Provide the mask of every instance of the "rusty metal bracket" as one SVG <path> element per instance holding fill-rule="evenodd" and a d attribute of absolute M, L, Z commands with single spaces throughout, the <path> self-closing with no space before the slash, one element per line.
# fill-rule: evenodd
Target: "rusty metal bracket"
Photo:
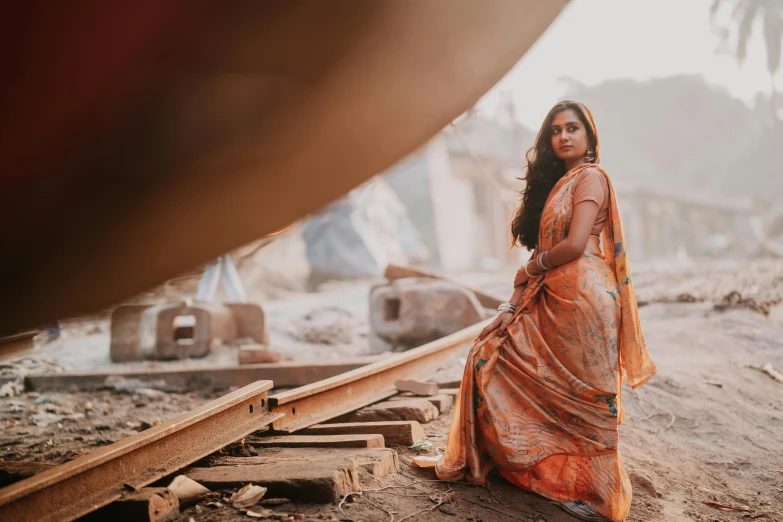
<path fill-rule="evenodd" d="M 437 365 L 452 360 L 460 350 L 470 345 L 487 323 L 489 319 L 438 340 L 410 350 L 387 360 L 374 363 L 330 378 L 269 397 L 270 412 L 286 414 L 271 423 L 274 430 L 290 433 L 331 419 L 394 395 L 397 391 L 394 387 L 395 380 L 423 377 Z"/>
<path fill-rule="evenodd" d="M 6 522 L 29 521 L 71 521 L 119 498 L 127 491 L 136 490 L 172 473 L 269 424 L 283 415 L 268 413 L 267 392 L 273 385 L 272 381 L 258 381 L 154 427 L 2 489 L 0 489 L 0 519 Z"/>

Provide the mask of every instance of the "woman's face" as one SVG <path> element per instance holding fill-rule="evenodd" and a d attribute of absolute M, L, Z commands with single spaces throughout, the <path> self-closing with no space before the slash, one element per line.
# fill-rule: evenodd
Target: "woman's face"
<path fill-rule="evenodd" d="M 588 134 L 586 129 L 576 112 L 572 109 L 567 109 L 560 112 L 553 118 L 551 132 L 551 146 L 556 156 L 560 159 L 567 162 L 570 160 L 580 159 L 584 157 L 587 151 L 589 144 Z"/>

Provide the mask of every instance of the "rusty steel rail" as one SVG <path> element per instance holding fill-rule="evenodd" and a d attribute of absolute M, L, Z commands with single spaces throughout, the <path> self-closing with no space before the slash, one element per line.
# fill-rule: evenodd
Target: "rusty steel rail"
<path fill-rule="evenodd" d="M 4 522 L 31 521 L 71 521 L 121 497 L 124 493 L 136 490 L 170 474 L 267 425 L 280 416 L 268 412 L 267 393 L 274 383 L 270 381 L 258 381 L 159 425 L 24 480 L 0 489 L 0 519 Z"/>
<path fill-rule="evenodd" d="M 408 351 L 386 361 L 381 361 L 308 385 L 269 397 L 270 412 L 285 414 L 272 423 L 273 430 L 290 433 L 326 421 L 397 394 L 394 384 L 396 380 L 422 377 L 436 365 L 453 359 L 460 350 L 468 347 L 489 321 L 484 321 L 438 340 Z"/>
<path fill-rule="evenodd" d="M 437 365 L 451 360 L 463 349 L 467 349 L 488 320 L 384 361 L 380 361 L 271 397 L 266 397 L 273 381 L 258 381 L 157 426 L 14 484 L 0 490 L 0 519 L 4 522 L 29 521 L 70 521 L 93 511 L 119 498 L 127 492 L 135 491 L 192 463 L 266 426 L 282 432 L 293 432 L 345 414 L 396 394 L 394 383 L 397 379 L 423 377 Z"/>

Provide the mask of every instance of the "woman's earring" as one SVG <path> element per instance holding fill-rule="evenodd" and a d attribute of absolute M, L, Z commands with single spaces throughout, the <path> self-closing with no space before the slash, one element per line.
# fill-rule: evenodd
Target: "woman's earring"
<path fill-rule="evenodd" d="M 594 151 L 592 149 L 588 149 L 586 152 L 585 156 L 585 160 L 589 162 L 593 162 L 595 159 Z"/>

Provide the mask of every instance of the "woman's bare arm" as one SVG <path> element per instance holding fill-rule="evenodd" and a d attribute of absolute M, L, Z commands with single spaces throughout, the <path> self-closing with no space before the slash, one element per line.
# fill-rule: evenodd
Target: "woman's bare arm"
<path fill-rule="evenodd" d="M 550 266 L 559 266 L 565 264 L 581 255 L 585 249 L 595 223 L 599 210 L 599 206 L 595 201 L 587 200 L 578 204 L 574 207 L 572 219 L 569 231 L 566 239 L 561 242 L 550 250 L 547 256 Z"/>
<path fill-rule="evenodd" d="M 514 291 L 508 302 L 514 305 L 518 304 L 524 291 L 524 286 L 515 286 Z"/>
<path fill-rule="evenodd" d="M 599 211 L 599 207 L 597 203 L 591 200 L 587 200 L 575 205 L 567 238 L 548 251 L 546 260 L 551 267 L 559 266 L 573 260 L 583 253 L 589 239 Z M 525 271 L 526 262 L 518 271 L 514 282 L 515 292 L 512 298 L 517 295 L 515 290 L 523 289 L 523 285 L 530 279 Z M 538 270 L 537 268 L 529 267 L 532 273 Z"/>

